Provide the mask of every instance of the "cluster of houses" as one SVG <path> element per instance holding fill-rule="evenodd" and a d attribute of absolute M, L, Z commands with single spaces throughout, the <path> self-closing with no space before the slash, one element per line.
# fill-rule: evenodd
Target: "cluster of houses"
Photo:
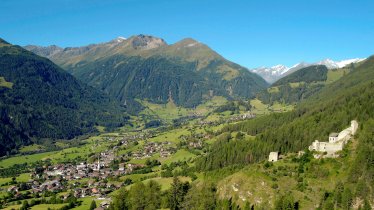
<path fill-rule="evenodd" d="M 42 175 L 34 173 L 30 174 L 30 179 L 26 184 L 28 189 L 35 194 L 42 193 L 46 191 L 54 192 L 58 192 L 70 189 L 74 192 L 74 196 L 78 198 L 90 196 L 95 196 L 98 198 L 105 198 L 105 195 L 123 186 L 123 183 L 108 183 L 106 178 L 110 176 L 124 174 L 130 174 L 136 169 L 144 167 L 144 165 L 136 164 L 120 164 L 119 169 L 114 171 L 108 168 L 101 168 L 101 165 L 80 163 L 80 164 L 75 166 L 70 164 L 59 164 L 55 166 L 50 166 L 46 168 Z M 19 187 L 15 186 L 10 186 L 7 191 L 15 194 L 19 193 Z M 82 185 L 80 182 L 84 178 L 90 179 Z M 66 184 L 71 180 L 70 185 Z"/>
<path fill-rule="evenodd" d="M 204 140 L 207 140 L 212 138 L 212 135 L 207 133 L 193 133 L 190 135 L 182 135 L 178 138 L 183 142 L 185 142 L 188 148 L 191 149 L 202 149 L 204 146 Z"/>
<path fill-rule="evenodd" d="M 162 158 L 168 157 L 172 154 L 175 153 L 175 148 L 172 148 L 171 146 L 171 142 L 165 141 L 163 142 L 147 142 L 143 147 L 143 149 L 132 153 L 132 157 L 135 159 L 141 159 L 148 158 L 157 153 L 159 153 Z"/>
<path fill-rule="evenodd" d="M 231 122 L 243 120 L 251 119 L 256 117 L 256 114 L 249 112 L 244 113 L 239 115 L 232 116 L 228 121 L 229 122 Z"/>
<path fill-rule="evenodd" d="M 120 140 L 122 144 L 123 145 L 127 145 L 131 142 L 134 142 L 140 140 L 145 140 L 145 139 L 154 137 L 154 133 L 152 132 L 138 132 L 140 133 L 129 135 L 131 134 L 123 136 Z"/>

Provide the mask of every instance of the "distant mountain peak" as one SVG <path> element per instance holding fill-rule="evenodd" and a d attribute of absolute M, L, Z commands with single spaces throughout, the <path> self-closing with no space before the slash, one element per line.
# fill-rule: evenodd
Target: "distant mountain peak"
<path fill-rule="evenodd" d="M 133 36 L 129 38 L 130 41 L 133 48 L 136 49 L 146 50 L 156 48 L 163 46 L 166 46 L 167 44 L 163 39 L 156 37 L 152 37 L 154 36 L 140 34 L 140 35 Z"/>
<path fill-rule="evenodd" d="M 114 42 L 121 43 L 126 40 L 128 40 L 124 37 L 120 36 L 111 41 Z"/>
<path fill-rule="evenodd" d="M 270 67 L 262 67 L 251 69 L 252 72 L 256 73 L 265 79 L 267 82 L 272 83 L 283 77 L 288 75 L 303 68 L 315 65 L 323 65 L 327 67 L 329 69 L 335 69 L 342 68 L 352 63 L 357 63 L 362 61 L 366 59 L 364 58 L 358 58 L 350 59 L 339 61 L 335 61 L 329 58 L 327 58 L 323 60 L 318 62 L 313 63 L 301 62 L 289 67 L 280 64 Z"/>
<path fill-rule="evenodd" d="M 0 46 L 11 45 L 9 43 L 4 40 L 0 38 Z"/>
<path fill-rule="evenodd" d="M 176 46 L 180 49 L 182 48 L 186 48 L 202 46 L 203 44 L 196 40 L 191 38 L 185 38 L 180 41 L 175 43 L 174 46 Z"/>
<path fill-rule="evenodd" d="M 315 63 L 316 64 L 321 65 L 325 65 L 327 68 L 332 69 L 342 68 L 352 63 L 356 63 L 365 60 L 364 58 L 357 58 L 344 60 L 338 61 L 334 61 L 331 59 L 327 58 L 319 62 Z"/>
<path fill-rule="evenodd" d="M 200 43 L 200 42 L 192 38 L 185 38 L 181 40 L 177 43 L 182 43 L 186 44 L 193 43 Z"/>
<path fill-rule="evenodd" d="M 290 69 L 286 66 L 280 64 L 270 67 L 261 67 L 253 69 L 250 70 L 264 78 L 267 82 L 272 83 L 276 80 L 273 78 L 278 78 L 283 74 L 289 70 Z"/>

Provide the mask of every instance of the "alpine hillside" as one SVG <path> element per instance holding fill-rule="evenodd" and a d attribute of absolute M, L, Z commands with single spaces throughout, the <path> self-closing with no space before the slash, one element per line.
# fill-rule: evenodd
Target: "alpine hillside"
<path fill-rule="evenodd" d="M 319 92 L 324 86 L 331 84 L 350 72 L 362 64 L 360 63 L 353 64 L 353 63 L 342 68 L 330 68 L 326 65 L 315 65 L 302 68 L 289 74 L 273 83 L 267 90 L 263 91 L 258 94 L 258 98 L 265 103 L 271 104 L 277 102 L 288 104 L 295 104 Z"/>
<path fill-rule="evenodd" d="M 95 126 L 102 125 L 109 128 L 123 125 L 126 121 L 126 115 L 115 99 L 112 99 L 105 94 L 90 87 L 82 83 L 47 59 L 36 55 L 18 46 L 12 45 L 0 39 L 0 118 L 1 122 L 0 127 L 0 156 L 8 154 L 22 145 L 27 145 L 45 139 L 70 139 L 83 134 L 95 132 Z"/>
<path fill-rule="evenodd" d="M 268 84 L 259 76 L 250 72 L 245 68 L 227 60 L 204 44 L 192 39 L 184 39 L 174 44 L 169 45 L 162 39 L 151 36 L 137 35 L 126 39 L 121 37 L 105 43 L 89 45 L 84 47 L 62 48 L 55 46 L 44 47 L 32 46 L 26 46 L 25 48 L 50 59 L 76 77 L 92 86 L 105 91 L 126 105 L 129 111 L 138 111 L 136 104 L 140 100 L 148 100 L 149 102 L 162 104 L 172 102 L 179 106 L 188 107 L 194 107 L 215 96 L 222 96 L 228 99 L 251 98 L 259 91 L 264 90 Z"/>

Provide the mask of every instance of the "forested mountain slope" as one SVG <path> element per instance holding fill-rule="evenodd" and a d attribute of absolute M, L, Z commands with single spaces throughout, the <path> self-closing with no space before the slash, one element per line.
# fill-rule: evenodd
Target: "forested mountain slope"
<path fill-rule="evenodd" d="M 318 65 L 306 67 L 292 73 L 284 77 L 277 81 L 273 84 L 266 90 L 261 92 L 256 96 L 265 103 L 271 104 L 275 102 L 279 102 L 289 104 L 294 104 L 306 99 L 312 96 L 320 91 L 324 87 L 328 85 L 337 80 L 346 74 L 355 69 L 359 64 L 353 64 L 341 69 L 329 69 L 323 65 Z"/>
<path fill-rule="evenodd" d="M 374 118 L 374 58 L 370 58 L 359 67 L 331 85 L 324 88 L 321 92 L 302 103 L 292 112 L 270 115 L 227 126 L 222 131 L 223 133 L 237 131 L 245 132 L 256 137 L 255 141 L 251 142 L 248 150 L 243 150 L 246 154 L 241 156 L 246 158 L 244 161 L 239 154 L 236 154 L 237 159 L 232 159 L 230 163 L 234 164 L 238 161 L 253 162 L 263 159 L 268 155 L 270 151 L 280 151 L 281 153 L 294 152 L 306 149 L 315 139 L 325 140 L 330 133 L 341 130 L 347 126 L 351 120 L 357 120 L 363 127 L 368 120 Z M 238 144 L 230 142 L 227 138 L 223 138 L 223 141 L 227 141 L 227 144 L 220 142 L 213 146 L 212 153 L 202 159 L 198 166 L 203 169 L 212 169 L 221 167 L 229 163 L 225 162 L 231 158 L 222 159 L 225 153 L 223 149 L 228 144 Z"/>
<path fill-rule="evenodd" d="M 125 123 L 126 117 L 124 111 L 114 99 L 110 99 L 107 95 L 88 86 L 79 81 L 47 59 L 38 56 L 18 46 L 12 45 L 0 39 L 0 117 L 1 121 L 0 128 L 0 156 L 4 155 L 22 145 L 30 144 L 34 141 L 41 139 L 70 139 L 76 136 L 95 131 L 95 125 L 102 125 L 110 127 L 119 126 Z"/>
<path fill-rule="evenodd" d="M 106 43 L 98 44 L 77 48 L 65 48 L 26 46 L 26 48 L 49 58 L 75 76 L 81 80 L 108 93 L 120 100 L 122 104 L 131 104 L 128 109 L 135 109 L 134 98 L 144 100 L 146 99 L 154 103 L 166 103 L 171 100 L 178 105 L 186 107 L 193 107 L 215 96 L 223 96 L 230 99 L 246 98 L 253 97 L 259 91 L 264 89 L 267 85 L 262 78 L 244 68 L 225 59 L 205 45 L 192 39 L 186 39 L 171 45 L 166 44 L 163 40 L 152 36 L 138 35 L 127 39 L 119 38 Z"/>
<path fill-rule="evenodd" d="M 311 205 L 319 209 L 350 209 L 355 205 L 356 210 L 359 205 L 369 207 L 374 203 L 374 129 L 374 58 L 371 57 L 361 65 L 337 81 L 325 87 L 317 94 L 298 105 L 294 111 L 281 114 L 274 114 L 227 126 L 221 130 L 219 140 L 212 145 L 207 155 L 199 158 L 196 162 L 197 171 L 209 171 L 216 176 L 219 171 L 230 171 L 232 166 L 243 166 L 249 163 L 256 163 L 267 160 L 269 153 L 273 151 L 279 151 L 289 158 L 273 167 L 268 163 L 251 166 L 228 177 L 218 184 L 223 197 L 242 202 L 237 196 L 250 190 L 257 196 L 266 196 L 261 198 L 255 196 L 255 200 L 262 199 L 274 201 L 275 195 L 279 200 L 273 205 L 277 206 L 288 205 Z M 337 159 L 315 160 L 311 154 L 307 153 L 299 158 L 295 155 L 299 151 L 306 150 L 311 143 L 315 140 L 327 141 L 329 134 L 343 129 L 350 125 L 350 120 L 357 120 L 360 128 L 351 143 L 340 153 L 341 157 Z M 244 132 L 256 138 L 250 140 L 241 138 L 242 134 L 232 136 L 232 132 Z M 264 190 L 261 195 L 253 189 Z M 232 191 L 233 186 L 240 188 Z M 311 200 L 311 196 L 318 200 Z M 265 193 L 264 186 L 268 187 Z M 295 196 L 299 200 L 294 200 Z"/>

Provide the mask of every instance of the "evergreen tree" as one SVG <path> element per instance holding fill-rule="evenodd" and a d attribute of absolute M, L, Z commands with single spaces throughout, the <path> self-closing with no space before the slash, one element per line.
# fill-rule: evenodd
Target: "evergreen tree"
<path fill-rule="evenodd" d="M 294 201 L 294 198 L 290 192 L 289 194 L 281 196 L 280 198 L 276 200 L 275 205 L 275 209 L 278 210 L 294 210 L 299 209 L 298 204 L 298 203 Z"/>
<path fill-rule="evenodd" d="M 174 176 L 172 185 L 168 193 L 168 197 L 169 207 L 171 210 L 175 210 L 180 209 L 185 196 L 188 191 L 189 186 L 185 186 L 176 176 Z"/>
<path fill-rule="evenodd" d="M 121 210 L 125 210 L 129 209 L 128 196 L 128 191 L 124 188 L 120 188 L 118 192 L 117 193 L 113 195 L 113 202 L 111 204 L 109 209 L 114 210 L 120 209 Z"/>
<path fill-rule="evenodd" d="M 20 209 L 21 210 L 27 210 L 29 206 L 28 202 L 25 200 L 24 200 Z"/>
<path fill-rule="evenodd" d="M 146 205 L 145 195 L 146 187 L 143 182 L 137 182 L 130 188 L 128 196 L 131 209 L 145 209 Z"/>
<path fill-rule="evenodd" d="M 92 199 L 90 206 L 90 210 L 94 210 L 97 206 L 95 201 L 93 200 Z"/>
<path fill-rule="evenodd" d="M 145 205 L 145 209 L 151 210 L 155 209 L 159 209 L 161 204 L 161 185 L 156 182 L 152 180 L 150 180 L 146 185 L 145 193 L 144 198 L 146 201 Z"/>
<path fill-rule="evenodd" d="M 206 183 L 199 186 L 193 185 L 189 191 L 188 192 L 182 204 L 182 208 L 185 209 L 198 209 L 211 210 L 216 209 L 216 191 L 215 187 L 211 184 L 206 184 Z"/>

